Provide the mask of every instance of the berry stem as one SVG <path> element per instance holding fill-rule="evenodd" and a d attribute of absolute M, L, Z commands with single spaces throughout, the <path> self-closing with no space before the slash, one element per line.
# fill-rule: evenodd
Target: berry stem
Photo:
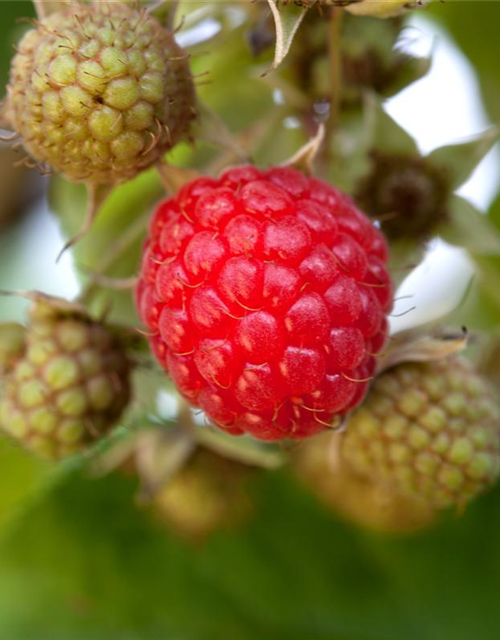
<path fill-rule="evenodd" d="M 33 0 L 33 3 L 38 19 L 42 19 L 46 17 L 47 17 L 48 13 L 47 11 L 48 7 L 47 8 L 48 3 L 47 3 L 43 0 Z"/>
<path fill-rule="evenodd" d="M 103 259 L 93 273 L 93 277 L 89 283 L 82 291 L 79 297 L 79 301 L 83 304 L 89 304 L 90 300 L 96 289 L 101 286 L 96 276 L 104 276 L 106 271 L 117 261 L 121 254 L 137 241 L 145 234 L 150 216 L 150 212 L 148 209 L 145 214 L 137 218 L 132 225 L 126 228 L 121 237 L 119 237 L 112 247 L 110 247 Z"/>
<path fill-rule="evenodd" d="M 87 203 L 83 221 L 81 226 L 77 233 L 65 243 L 56 260 L 57 263 L 64 253 L 83 238 L 89 231 L 101 207 L 113 189 L 113 186 L 108 184 L 87 184 Z"/>
<path fill-rule="evenodd" d="M 332 7 L 330 11 L 328 30 L 328 51 L 330 83 L 330 111 L 329 116 L 325 124 L 325 137 L 323 151 L 320 160 L 320 171 L 323 176 L 327 175 L 329 167 L 332 160 L 332 139 L 338 124 L 341 102 L 342 79 L 341 56 L 341 33 L 343 14 L 342 8 L 338 7 Z"/>

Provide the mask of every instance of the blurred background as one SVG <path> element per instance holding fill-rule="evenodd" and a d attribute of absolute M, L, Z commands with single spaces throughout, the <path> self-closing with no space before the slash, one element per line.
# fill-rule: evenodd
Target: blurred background
<path fill-rule="evenodd" d="M 0 444 L 0 638 L 7 640 L 272 640 L 318 639 L 333 640 L 460 640 L 497 638 L 500 619 L 497 597 L 500 580 L 500 487 L 493 490 L 459 514 L 451 513 L 424 530 L 403 534 L 378 533 L 352 524 L 323 504 L 299 479 L 286 470 L 263 472 L 245 482 L 245 516 L 207 536 L 183 536 L 183 527 L 168 525 L 160 510 L 137 501 L 137 480 L 125 470 L 98 478 L 80 467 L 49 468 L 7 444 Z M 432 66 L 426 75 L 386 101 L 387 112 L 415 138 L 422 153 L 480 132 L 500 119 L 500 70 L 497 57 L 500 4 L 493 1 L 434 2 L 428 10 L 414 13 L 407 19 L 402 48 L 421 57 L 432 53 Z M 20 158 L 7 142 L 0 145 L 0 290 L 38 290 L 68 298 L 78 295 L 81 280 L 77 269 L 92 262 L 91 240 L 77 253 L 66 252 L 57 264 L 56 258 L 84 203 L 81 189 L 13 165 Z M 426 258 L 402 285 L 400 295 L 411 295 L 416 309 L 410 322 L 429 320 L 453 308 L 474 273 L 473 261 L 465 251 L 437 240 L 430 245 Z M 217 49 L 216 33 L 242 41 L 235 53 L 248 68 L 247 82 L 265 84 L 256 73 L 235 3 L 235 13 L 219 22 L 216 16 L 199 19 L 195 29 L 184 28 L 179 35 L 180 44 Z M 496 224 L 500 224 L 500 152 L 496 144 L 460 191 Z M 221 116 L 236 110 L 227 97 L 232 94 L 237 105 L 242 105 L 244 76 L 230 85 L 241 66 L 226 69 L 218 59 L 209 57 L 199 64 L 212 72 L 213 83 L 202 89 L 203 97 Z M 492 332 L 500 325 L 499 297 L 478 284 L 455 317 L 457 323 Z M 0 85 L 5 87 L 12 48 L 24 28 L 16 19 L 35 14 L 29 1 L 0 2 Z M 161 192 L 152 173 L 127 186 L 118 199 L 128 220 L 148 211 Z M 22 319 L 26 304 L 21 298 L 0 297 L 0 320 Z M 117 228 L 108 210 L 93 233 L 111 236 Z M 116 275 L 132 275 L 138 246 L 117 269 Z M 167 393 L 159 404 L 164 416 L 171 411 L 172 398 Z M 189 165 L 192 151 L 180 149 L 174 159 Z M 496 283 L 499 267 L 493 258 L 485 270 Z M 130 318 L 130 303 L 115 306 L 117 316 Z M 297 126 L 294 120 L 281 119 L 279 125 L 286 133 Z M 202 11 L 204 3 L 186 3 L 186 12 Z M 394 319 L 393 329 L 405 329 L 408 318 Z M 234 118 L 227 123 L 234 132 L 244 125 Z M 264 147 L 258 159 L 268 158 Z"/>

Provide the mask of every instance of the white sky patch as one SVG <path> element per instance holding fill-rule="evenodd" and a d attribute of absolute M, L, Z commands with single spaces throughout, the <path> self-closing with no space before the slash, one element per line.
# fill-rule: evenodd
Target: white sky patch
<path fill-rule="evenodd" d="M 395 306 L 389 319 L 391 335 L 424 323 L 436 321 L 452 312 L 464 298 L 474 273 L 474 266 L 470 258 L 465 250 L 451 247 L 442 241 L 436 241 L 423 262 L 409 274 L 397 291 Z"/>
<path fill-rule="evenodd" d="M 194 27 L 181 31 L 176 34 L 176 40 L 181 47 L 186 48 L 199 44 L 214 37 L 222 28 L 220 22 L 212 18 L 206 18 Z"/>
<path fill-rule="evenodd" d="M 158 394 L 156 401 L 157 403 L 157 411 L 160 417 L 167 420 L 171 420 L 175 419 L 179 411 L 179 398 L 174 394 L 164 390 L 161 390 Z"/>
<path fill-rule="evenodd" d="M 415 138 L 421 150 L 426 153 L 437 147 L 458 142 L 486 129 L 490 124 L 482 103 L 478 83 L 472 67 L 466 58 L 442 30 L 429 20 L 417 15 L 410 20 L 413 27 L 409 32 L 409 46 L 404 48 L 423 56 L 434 48 L 433 66 L 426 76 L 386 102 L 387 112 Z M 390 321 L 392 334 L 408 329 L 415 325 L 436 320 L 452 311 L 463 297 L 475 269 L 466 252 L 437 240 L 430 249 L 424 261 L 407 277 L 398 290 L 393 316 Z M 499 150 L 497 144 L 458 192 L 484 211 L 496 195 L 500 170 Z M 412 307 L 416 308 L 405 314 Z"/>
<path fill-rule="evenodd" d="M 27 216 L 18 229 L 14 229 L 0 239 L 0 253 L 4 253 L 1 248 L 3 243 L 12 244 L 15 251 L 9 263 L 9 269 L 4 269 L 0 274 L 0 288 L 10 291 L 23 290 L 40 290 L 46 293 L 70 299 L 76 297 L 80 288 L 75 272 L 71 251 L 65 252 L 57 264 L 56 259 L 65 242 L 60 232 L 57 219 L 50 213 L 45 200 L 40 200 Z M 22 317 L 22 310 L 25 306 L 26 302 L 18 297 L 0 298 L 0 318 Z"/>

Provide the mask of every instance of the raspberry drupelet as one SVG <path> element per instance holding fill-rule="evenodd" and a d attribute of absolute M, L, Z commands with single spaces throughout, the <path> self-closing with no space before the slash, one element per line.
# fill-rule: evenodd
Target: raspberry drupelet
<path fill-rule="evenodd" d="M 136 293 L 139 314 L 149 331 L 151 348 L 162 366 L 168 371 L 182 395 L 193 404 L 201 407 L 215 425 L 233 435 L 246 433 L 267 441 L 307 437 L 339 424 L 346 413 L 362 401 L 375 368 L 375 356 L 382 350 L 387 334 L 387 314 L 392 304 L 392 285 L 387 269 L 387 245 L 381 233 L 355 206 L 349 198 L 319 179 L 308 178 L 294 168 L 276 167 L 264 171 L 252 166 L 240 166 L 225 171 L 219 178 L 201 177 L 184 186 L 176 195 L 160 203 L 153 217 L 144 250 L 141 276 Z"/>

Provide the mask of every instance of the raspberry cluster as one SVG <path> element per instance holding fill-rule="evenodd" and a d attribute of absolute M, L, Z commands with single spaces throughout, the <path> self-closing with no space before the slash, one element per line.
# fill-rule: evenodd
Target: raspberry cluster
<path fill-rule="evenodd" d="M 477 374 L 470 363 L 460 358 L 451 358 L 424 364 L 404 364 L 388 371 L 376 380 L 364 405 L 351 416 L 342 447 L 342 454 L 355 470 L 379 484 L 434 507 L 445 507 L 454 504 L 463 504 L 492 483 L 500 473 L 500 411 L 496 400 L 486 380 Z"/>
<path fill-rule="evenodd" d="M 25 148 L 39 162 L 44 162 L 74 181 L 97 183 L 124 182 L 152 164 L 188 133 L 190 122 L 194 115 L 194 89 L 186 53 L 177 45 L 170 31 L 163 28 L 156 19 L 123 3 L 113 2 L 100 2 L 90 5 L 75 3 L 39 22 L 36 29 L 29 30 L 19 44 L 12 63 L 6 113 L 14 128 L 23 139 Z"/>
<path fill-rule="evenodd" d="M 80 314 L 64 312 L 49 302 L 39 301 L 31 309 L 31 321 L 25 332 L 24 342 L 9 359 L 5 368 L 1 386 L 0 413 L 0 426 L 3 431 L 40 456 L 49 459 L 57 459 L 76 453 L 111 428 L 128 403 L 130 394 L 129 381 L 130 366 L 119 339 L 107 327 Z"/>
<path fill-rule="evenodd" d="M 229 169 L 218 178 L 200 178 L 183 187 L 177 195 L 163 202 L 155 213 L 147 239 L 137 297 L 140 316 L 151 332 L 150 343 L 161 365 L 168 371 L 182 394 L 192 403 L 200 406 L 213 423 L 231 434 L 249 433 L 262 440 L 307 437 L 338 423 L 343 415 L 362 401 L 375 367 L 375 355 L 381 351 L 387 334 L 386 314 L 392 303 L 391 281 L 386 268 L 387 248 L 383 236 L 349 199 L 330 186 L 290 168 L 277 167 L 262 171 L 251 165 Z"/>

